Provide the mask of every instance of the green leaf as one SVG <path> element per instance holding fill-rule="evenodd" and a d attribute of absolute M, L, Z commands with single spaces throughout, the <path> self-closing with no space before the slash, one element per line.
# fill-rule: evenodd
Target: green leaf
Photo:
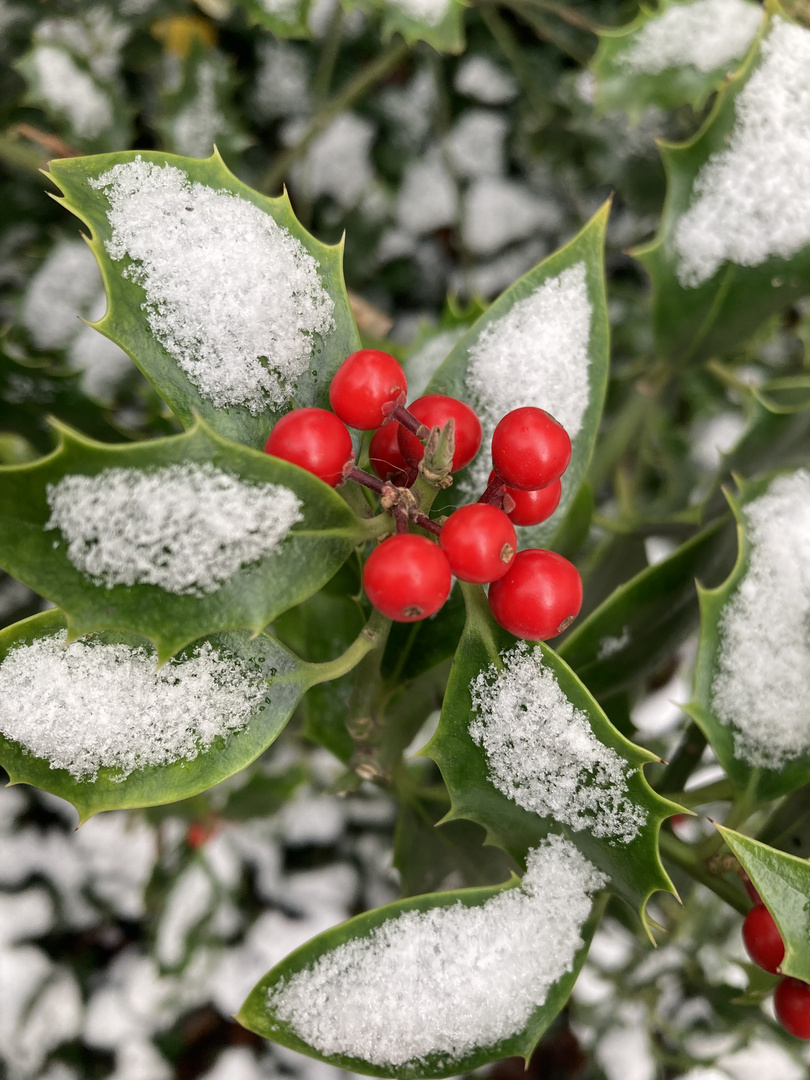
<path fill-rule="evenodd" d="M 785 956 L 778 970 L 782 973 L 810 983 L 810 862 L 778 850 L 733 830 L 717 825 L 719 832 L 744 869 L 775 921 L 785 944 Z"/>
<path fill-rule="evenodd" d="M 60 445 L 54 453 L 30 465 L 0 468 L 0 566 L 66 611 L 71 638 L 99 630 L 121 630 L 141 635 L 153 642 L 162 661 L 198 637 L 228 629 L 247 628 L 258 634 L 274 617 L 316 592 L 346 560 L 360 538 L 362 524 L 333 490 L 303 469 L 223 439 L 200 421 L 193 430 L 178 436 L 118 447 L 92 442 L 60 425 Z M 293 492 L 301 502 L 301 520 L 295 524 L 276 552 L 241 567 L 216 590 L 199 595 L 174 593 L 154 584 L 98 585 L 70 562 L 64 537 L 58 529 L 44 529 L 51 516 L 47 488 L 68 476 L 94 476 L 109 468 L 126 468 L 145 472 L 190 462 L 207 463 L 252 485 L 279 484 Z"/>
<path fill-rule="evenodd" d="M 308 18 L 310 7 L 310 0 L 284 0 L 272 4 L 256 0 L 238 0 L 239 6 L 244 9 L 251 23 L 269 30 L 278 38 L 308 39 L 313 37 L 308 25 Z"/>
<path fill-rule="evenodd" d="M 464 17 L 465 5 L 459 0 L 446 0 L 443 14 L 437 19 L 419 16 L 419 5 L 404 1 L 399 3 L 394 0 L 344 0 L 344 6 L 349 10 L 358 7 L 369 15 L 382 16 L 381 36 L 384 42 L 389 41 L 395 33 L 401 34 L 408 44 L 412 45 L 423 40 L 441 53 L 460 54 L 465 49 Z"/>
<path fill-rule="evenodd" d="M 255 192 L 232 175 L 216 153 L 206 161 L 149 151 L 123 153 L 52 161 L 50 176 L 64 193 L 63 204 L 92 230 L 91 248 L 99 263 L 107 290 L 108 311 L 94 326 L 126 351 L 187 427 L 198 413 L 219 433 L 255 448 L 263 447 L 274 421 L 290 407 L 328 406 L 328 390 L 332 375 L 345 357 L 361 346 L 351 313 L 342 273 L 342 243 L 329 247 L 312 238 L 297 222 L 286 194 L 273 200 Z M 285 408 L 267 408 L 256 415 L 244 404 L 217 407 L 197 387 L 151 330 L 144 306 L 147 296 L 142 286 L 124 275 L 132 263 L 129 257 L 111 259 L 107 246 L 113 236 L 108 214 L 110 204 L 105 190 L 92 187 L 90 183 L 116 166 L 141 160 L 156 166 L 177 168 L 189 181 L 218 192 L 229 193 L 264 212 L 303 246 L 316 262 L 320 279 L 333 304 L 335 328 L 324 337 L 312 335 L 312 351 L 307 370 L 296 380 Z M 211 254 L 217 250 L 217 239 L 214 234 L 209 245 L 194 251 L 194 266 L 211 276 Z M 239 352 L 238 335 L 247 329 L 247 321 L 224 338 L 229 355 Z M 277 302 L 279 296 L 291 304 L 294 298 L 286 281 L 279 284 L 278 297 L 266 296 L 261 303 Z M 226 302 L 233 304 L 240 299 L 227 279 L 220 286 Z M 186 298 L 181 297 L 175 307 L 181 319 Z M 275 369 L 265 357 L 268 372 Z"/>
<path fill-rule="evenodd" d="M 699 623 L 699 609 L 695 578 L 712 583 L 727 574 L 733 563 L 735 548 L 735 532 L 729 517 L 714 523 L 677 549 L 671 556 L 649 567 L 618 588 L 585 620 L 577 624 L 560 646 L 558 653 L 598 698 L 614 694 L 636 682 L 669 658 Z"/>
<path fill-rule="evenodd" d="M 451 796 L 452 809 L 447 819 L 462 817 L 476 822 L 486 829 L 488 842 L 498 844 L 519 861 L 548 833 L 561 831 L 561 823 L 521 807 L 494 785 L 485 749 L 474 742 L 468 727 L 475 716 L 470 684 L 483 672 L 503 666 L 502 655 L 516 646 L 516 640 L 493 621 L 481 590 L 465 589 L 468 605 L 467 621 L 447 688 L 439 728 L 425 751 L 439 766 Z M 610 878 L 610 887 L 632 907 L 639 909 L 646 928 L 646 900 L 657 890 L 674 891 L 659 859 L 657 838 L 662 820 L 682 810 L 654 793 L 641 772 L 645 763 L 659 760 L 655 755 L 631 743 L 614 728 L 598 704 L 564 661 L 545 645 L 540 645 L 543 664 L 570 703 L 585 716 L 595 738 L 626 762 L 626 804 L 642 812 L 644 820 L 629 843 L 618 837 L 594 837 L 590 828 L 564 829 L 583 854 Z"/>
<path fill-rule="evenodd" d="M 429 894 L 402 900 L 363 914 L 316 937 L 295 951 L 268 973 L 251 992 L 236 1018 L 246 1028 L 295 1050 L 349 1071 L 402 1080 L 462 1074 L 495 1060 L 518 1055 L 528 1060 L 550 1023 L 562 1008 L 570 994 L 583 963 L 602 909 L 600 902 L 581 930 L 582 944 L 575 954 L 570 969 L 552 984 L 542 1005 L 534 1009 L 522 1030 L 492 1045 L 483 1045 L 470 1052 L 453 1057 L 448 1053 L 435 1053 L 394 1066 L 347 1055 L 321 1053 L 301 1038 L 290 1023 L 279 1019 L 268 1002 L 268 994 L 346 943 L 368 941 L 378 927 L 412 913 L 440 913 L 454 907 L 479 908 L 508 891 L 521 886 L 514 877 L 503 885 Z M 463 993 L 468 981 L 462 978 L 454 991 L 455 1002 L 449 1005 L 464 1009 Z M 419 1006 L 403 994 L 396 1008 L 415 1010 Z M 472 966 L 476 963 L 475 950 L 471 948 L 459 958 Z M 543 942 L 534 942 L 533 948 L 543 948 Z M 378 1044 L 373 1047 L 378 1053 L 385 1048 Z M 452 1016 L 448 1016 L 448 1027 L 452 1026 Z"/>
<path fill-rule="evenodd" d="M 729 73 L 742 62 L 754 36 L 761 10 L 758 4 L 746 4 L 752 14 L 752 32 L 747 41 L 743 42 L 737 56 L 726 59 L 707 69 L 708 61 L 695 50 L 690 62 L 686 62 L 684 35 L 673 19 L 693 6 L 702 7 L 701 0 L 684 3 L 662 0 L 657 10 L 643 10 L 634 21 L 617 30 L 607 30 L 599 32 L 599 47 L 591 65 L 596 79 L 596 103 L 601 112 L 624 109 L 636 123 L 650 105 L 668 109 L 687 104 L 700 109 L 711 94 L 720 88 Z M 675 44 L 673 58 L 669 63 L 666 50 L 669 42 Z M 692 35 L 696 45 L 700 44 L 700 35 Z"/>
<path fill-rule="evenodd" d="M 681 145 L 661 145 L 668 181 L 668 190 L 659 232 L 654 242 L 633 252 L 649 271 L 653 286 L 653 320 L 658 353 L 679 364 L 698 363 L 710 357 L 729 353 L 739 343 L 745 341 L 761 323 L 810 291 L 810 245 L 806 245 L 789 258 L 771 255 L 754 265 L 742 265 L 728 260 L 728 255 L 708 279 L 699 278 L 699 284 L 686 284 L 690 267 L 682 261 L 685 254 L 676 247 L 676 237 L 688 211 L 696 204 L 701 173 L 708 164 L 715 166 L 729 150 L 737 122 L 737 101 L 763 66 L 762 51 L 757 47 L 722 91 L 705 125 L 691 141 Z M 751 177 L 738 187 L 752 200 L 756 195 L 765 207 L 781 207 L 785 196 L 778 194 L 778 178 L 761 168 L 762 190 L 751 194 Z M 772 17 L 766 22 L 759 40 L 775 25 Z"/>
<path fill-rule="evenodd" d="M 782 762 L 776 767 L 761 767 L 753 765 L 738 752 L 736 741 L 739 733 L 735 727 L 722 722 L 715 709 L 713 687 L 719 672 L 722 649 L 721 625 L 728 606 L 741 586 L 750 567 L 752 547 L 746 531 L 745 508 L 750 502 L 765 494 L 775 478 L 773 474 L 754 481 L 738 481 L 740 491 L 736 494 L 725 492 L 738 524 L 738 553 L 735 565 L 727 579 L 714 589 L 699 588 L 701 627 L 691 700 L 686 710 L 701 728 L 732 784 L 754 802 L 770 800 L 781 796 L 810 781 L 810 750 Z M 774 640 L 762 639 L 761 646 L 763 657 L 778 644 L 778 627 L 774 626 Z M 791 574 L 791 566 L 785 565 L 785 574 Z"/>
<path fill-rule="evenodd" d="M 781 414 L 791 414 L 805 410 L 810 407 L 810 375 L 802 374 L 771 379 L 759 387 L 751 388 L 755 396 L 770 412 Z"/>
<path fill-rule="evenodd" d="M 413 623 L 393 623 L 382 664 L 382 674 L 393 688 L 400 683 L 412 680 L 453 657 L 465 620 L 465 607 L 461 589 L 456 582 L 448 599 L 436 615 L 428 619 Z"/>
<path fill-rule="evenodd" d="M 573 439 L 572 459 L 562 481 L 562 499 L 552 519 L 538 526 L 518 530 L 521 546 L 552 547 L 558 533 L 565 531 L 566 517 L 582 485 L 594 447 L 605 398 L 609 361 L 609 339 L 604 278 L 604 236 L 609 210 L 608 202 L 572 241 L 537 266 L 503 293 L 479 318 L 454 348 L 431 380 L 426 392 L 446 394 L 465 401 L 480 412 L 488 403 L 477 400 L 467 383 L 471 354 L 482 334 L 509 316 L 520 302 L 532 297 L 547 296 L 557 288 L 556 281 L 567 271 L 575 272 L 584 265 L 585 285 L 590 312 L 589 325 L 565 325 L 565 315 L 558 310 L 548 316 L 556 322 L 549 345 L 553 359 L 543 356 L 544 343 L 534 327 L 526 327 L 520 339 L 537 343 L 538 362 L 545 369 L 551 364 L 565 362 L 563 358 L 580 332 L 586 341 L 587 360 L 587 397 L 581 417 L 581 427 Z M 489 471 L 489 443 L 498 415 L 491 424 L 484 423 L 484 442 L 475 463 L 455 478 L 456 484 L 444 495 L 444 503 L 457 505 L 465 494 L 475 498 L 484 490 Z M 536 397 L 529 396 L 520 377 L 510 377 L 508 409 L 531 405 L 545 409 L 551 413 L 568 408 L 570 390 L 553 390 L 550 370 L 548 390 Z M 505 388 L 501 386 L 496 389 L 501 396 Z"/>
<path fill-rule="evenodd" d="M 314 669 L 301 662 L 266 633 L 252 639 L 242 631 L 222 634 L 208 639 L 217 651 L 231 654 L 263 673 L 268 681 L 267 699 L 242 730 L 219 738 L 192 760 L 137 769 L 122 780 L 116 769 L 101 767 L 95 780 L 78 780 L 64 768 L 52 768 L 47 760 L 31 755 L 18 743 L 0 734 L 0 765 L 8 772 L 11 784 L 27 783 L 67 800 L 76 808 L 82 822 L 100 811 L 156 805 L 186 799 L 209 788 L 244 768 L 268 747 L 281 732 L 308 685 L 318 677 Z M 55 608 L 0 631 L 0 665 L 13 648 L 61 633 L 68 626 L 64 614 Z M 145 641 L 133 635 L 104 633 L 96 639 L 101 644 L 125 644 L 137 649 Z"/>

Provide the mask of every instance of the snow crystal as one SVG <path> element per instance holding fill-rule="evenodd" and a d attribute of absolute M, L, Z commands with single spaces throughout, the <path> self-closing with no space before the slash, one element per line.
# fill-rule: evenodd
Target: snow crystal
<path fill-rule="evenodd" d="M 227 120 L 218 106 L 217 93 L 219 78 L 217 68 L 212 62 L 204 60 L 198 66 L 195 79 L 195 94 L 191 101 L 177 114 L 173 125 L 174 149 L 179 154 L 192 157 L 205 158 L 211 155 L 217 135 L 227 129 Z"/>
<path fill-rule="evenodd" d="M 810 31 L 775 18 L 773 28 L 761 47 L 761 61 L 736 100 L 736 123 L 728 139 L 728 146 L 708 159 L 695 180 L 692 205 L 680 219 L 674 234 L 678 279 L 684 288 L 696 287 L 709 280 L 726 260 L 743 266 L 758 266 L 771 257 L 790 258 L 810 243 Z"/>
<path fill-rule="evenodd" d="M 452 1062 L 482 1046 L 491 1045 L 519 1032 L 545 999 L 552 985 L 570 969 L 581 942 L 581 928 L 590 911 L 590 895 L 607 881 L 564 837 L 552 836 L 528 855 L 527 870 L 520 887 L 501 891 L 480 907 L 467 907 L 460 902 L 426 912 L 408 911 L 386 921 L 365 937 L 343 943 L 269 992 L 268 1008 L 320 1053 L 350 1055 L 381 1066 L 396 1067 L 437 1054 Z"/>
<path fill-rule="evenodd" d="M 508 119 L 499 112 L 477 108 L 465 111 L 459 118 L 444 141 L 451 164 L 458 176 L 465 178 L 498 175 L 504 171 L 505 165 L 504 143 L 509 129 Z"/>
<path fill-rule="evenodd" d="M 423 235 L 454 223 L 457 210 L 457 198 L 455 184 L 437 150 L 433 150 L 423 159 L 410 163 L 405 172 L 399 192 L 397 211 L 398 223 L 407 231 L 415 235 Z"/>
<path fill-rule="evenodd" d="M 209 463 L 188 463 L 167 465 L 149 472 L 134 468 L 108 468 L 94 476 L 71 474 L 46 488 L 51 515 L 44 529 L 60 531 L 67 543 L 67 556 L 73 566 L 99 585 L 110 588 L 116 585 L 152 584 L 175 594 L 201 595 L 215 591 L 244 565 L 276 553 L 295 522 L 302 520 L 300 499 L 289 489 L 279 484 L 249 484 Z"/>
<path fill-rule="evenodd" d="M 33 278 L 26 293 L 22 311 L 22 321 L 39 349 L 56 349 L 66 347 L 82 328 L 79 316 L 88 317 L 97 300 L 101 286 L 101 275 L 92 252 L 82 239 L 58 242 Z"/>
<path fill-rule="evenodd" d="M 551 670 L 543 665 L 541 650 L 520 642 L 511 650 L 502 654 L 503 667 L 499 670 L 494 664 L 477 676 L 470 687 L 475 716 L 469 727 L 471 737 L 486 753 L 490 780 L 498 790 L 528 811 L 569 825 L 576 830 L 587 829 L 595 836 L 626 843 L 634 839 L 647 818 L 644 810 L 630 802 L 627 791 L 627 775 L 632 769 L 617 752 L 601 743 L 592 732 L 587 716 L 566 697 Z"/>
<path fill-rule="evenodd" d="M 441 23 L 450 8 L 451 0 L 386 0 L 391 6 L 398 9 L 409 18 L 430 26 L 436 26 Z"/>
<path fill-rule="evenodd" d="M 588 297 L 585 262 L 580 262 L 540 285 L 531 295 L 515 303 L 505 315 L 489 323 L 470 347 L 465 386 L 482 422 L 486 447 L 499 420 L 508 412 L 519 407 L 531 405 L 543 408 L 563 425 L 573 441 L 580 430 L 589 399 L 588 377 L 590 328 L 592 308 Z M 479 467 L 485 482 L 488 469 L 486 452 L 479 455 Z"/>
<path fill-rule="evenodd" d="M 95 82 L 89 73 L 80 69 L 70 55 L 62 49 L 48 44 L 40 44 L 33 51 L 33 64 L 40 92 L 49 106 L 65 116 L 76 135 L 82 138 L 95 139 L 113 123 L 113 112 L 111 100 Z"/>
<path fill-rule="evenodd" d="M 269 38 L 261 42 L 258 51 L 258 64 L 255 87 L 252 98 L 260 115 L 272 118 L 307 113 L 310 105 L 309 92 L 310 76 L 307 54 L 288 42 L 277 42 Z"/>
<path fill-rule="evenodd" d="M 501 68 L 487 54 L 472 54 L 465 57 L 459 65 L 454 81 L 454 87 L 458 93 L 490 105 L 503 105 L 514 99 L 519 94 L 519 88 L 516 80 L 509 72 Z"/>
<path fill-rule="evenodd" d="M 600 641 L 597 657 L 600 660 L 606 659 L 614 655 L 624 649 L 630 643 L 631 639 L 630 633 L 628 627 L 624 627 L 620 636 L 607 636 Z"/>
<path fill-rule="evenodd" d="M 295 237 L 247 199 L 191 181 L 186 173 L 170 165 L 160 167 L 139 159 L 117 165 L 89 183 L 106 194 L 110 202 L 109 219 L 113 237 L 105 244 L 112 260 L 131 259 L 122 274 L 143 287 L 146 297 L 143 307 L 152 332 L 204 397 L 218 407 L 242 405 L 256 415 L 270 405 L 279 408 L 291 401 L 294 381 L 307 370 L 316 335 L 326 335 L 334 329 L 334 305 L 319 274 L 318 264 Z"/>
<path fill-rule="evenodd" d="M 807 686 L 810 679 L 810 648 L 807 641 L 810 618 L 810 473 L 801 470 L 774 480 L 766 492 L 743 508 L 751 550 L 746 574 L 723 610 L 719 626 L 721 641 L 717 671 L 712 688 L 712 706 L 722 723 L 733 726 L 735 754 L 754 766 L 776 769 L 810 749 L 810 714 L 807 707 Z"/>
<path fill-rule="evenodd" d="M 548 200 L 539 198 L 524 185 L 504 178 L 484 177 L 471 184 L 465 199 L 462 230 L 465 244 L 474 255 L 490 256 L 512 241 L 524 238 L 535 230 L 554 232 L 562 225 L 562 219 L 558 207 Z"/>
<path fill-rule="evenodd" d="M 267 685 L 238 658 L 222 656 L 207 642 L 197 647 L 189 659 L 171 661 L 156 671 L 154 653 L 146 648 L 75 641 L 68 646 L 63 632 L 12 649 L 0 666 L 0 731 L 31 754 L 48 760 L 52 769 L 67 769 L 76 780 L 95 780 L 101 766 L 115 771 L 114 779 L 123 780 L 137 769 L 194 759 L 217 739 L 244 728 L 266 695 Z"/>
<path fill-rule="evenodd" d="M 375 175 L 369 154 L 375 135 L 374 125 L 350 111 L 339 115 L 312 143 L 303 162 L 295 171 L 296 178 L 306 189 L 311 199 L 328 195 L 344 208 L 355 206 Z"/>
<path fill-rule="evenodd" d="M 647 22 L 633 39 L 632 46 L 622 58 L 623 65 L 634 71 L 655 74 L 670 68 L 691 65 L 703 74 L 722 69 L 743 58 L 757 33 L 762 19 L 762 8 L 745 0 L 698 0 L 692 3 L 675 5 Z"/>

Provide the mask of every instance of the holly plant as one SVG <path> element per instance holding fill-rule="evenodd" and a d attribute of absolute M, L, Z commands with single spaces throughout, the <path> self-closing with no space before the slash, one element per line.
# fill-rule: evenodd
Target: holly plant
<path fill-rule="evenodd" d="M 645 351 L 622 339 L 621 377 L 612 377 L 604 244 L 612 209 L 607 201 L 568 242 L 458 324 L 448 351 L 414 393 L 408 352 L 359 332 L 343 278 L 343 243 L 325 246 L 298 222 L 288 197 L 259 194 L 232 174 L 216 152 L 207 160 L 136 150 L 55 159 L 47 173 L 65 210 L 78 218 L 103 276 L 108 308 L 93 327 L 127 353 L 163 403 L 164 435 L 135 441 L 103 422 L 79 431 L 57 407 L 30 460 L 0 466 L 0 566 L 51 604 L 0 632 L 0 763 L 13 784 L 31 784 L 74 805 L 82 822 L 103 811 L 179 804 L 229 780 L 267 752 L 289 724 L 341 762 L 332 790 L 350 802 L 375 785 L 398 809 L 395 857 L 404 895 L 320 933 L 269 970 L 245 1000 L 237 1020 L 255 1034 L 346 1070 L 389 1078 L 455 1076 L 512 1055 L 528 1060 L 569 999 L 604 911 L 661 943 L 676 902 L 699 903 L 707 888 L 735 912 L 751 962 L 749 996 L 723 1006 L 742 1011 L 773 995 L 776 1019 L 791 1037 L 810 1039 L 810 868 L 801 846 L 810 780 L 808 380 L 806 369 L 747 380 L 741 367 L 778 326 L 806 326 L 810 265 L 808 194 L 810 33 L 780 11 L 738 0 L 740 37 L 689 62 L 670 54 L 673 16 L 700 21 L 701 4 L 666 4 L 603 38 L 593 64 L 597 109 L 714 105 L 689 143 L 663 147 L 669 189 L 655 240 L 635 252 L 653 284 Z M 695 668 L 678 744 L 665 763 L 633 725 L 633 705 L 654 679 L 664 685 L 691 642 Z M 746 419 L 707 483 L 686 460 L 690 410 L 697 400 L 741 404 Z M 460 5 L 426 39 L 460 49 Z M 416 33 L 414 21 L 391 6 L 387 32 Z M 206 844 L 211 825 L 199 820 L 188 834 L 193 849 Z M 305 24 L 300 4 L 289 32 Z"/>

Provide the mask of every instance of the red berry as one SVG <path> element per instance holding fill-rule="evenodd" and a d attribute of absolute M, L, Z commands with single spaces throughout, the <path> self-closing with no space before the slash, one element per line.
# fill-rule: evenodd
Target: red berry
<path fill-rule="evenodd" d="M 561 477 L 569 463 L 571 455 L 571 441 L 565 429 L 549 414 L 541 409 L 529 406 L 516 409 L 506 414 L 495 428 L 492 441 L 492 459 L 495 470 L 510 487 L 531 490 L 546 487 Z"/>
<path fill-rule="evenodd" d="M 387 539 L 372 551 L 365 565 L 363 576 L 364 588 L 371 603 L 386 617 L 399 622 L 413 622 L 426 618 L 438 611 L 448 598 L 452 583 L 450 566 L 446 556 L 438 546 L 423 536 L 407 534 L 398 534 Z"/>
<path fill-rule="evenodd" d="M 461 507 L 452 514 L 443 526 L 440 536 L 440 545 L 448 559 L 453 574 L 463 581 L 481 584 L 495 581 L 505 574 L 514 558 L 517 548 L 517 539 L 514 527 L 505 512 L 491 505 L 477 503 Z"/>
<path fill-rule="evenodd" d="M 784 943 L 772 915 L 764 904 L 758 903 L 749 910 L 743 922 L 742 932 L 745 948 L 753 962 L 771 974 L 777 974 L 777 970 L 784 957 L 785 952 Z"/>
<path fill-rule="evenodd" d="M 286 414 L 276 423 L 265 445 L 265 452 L 294 464 L 314 474 L 334 488 L 341 482 L 344 465 L 355 457 L 351 437 L 344 423 L 334 414 L 323 409 L 311 407 L 294 410 Z"/>
<path fill-rule="evenodd" d="M 431 394 L 418 399 L 407 407 L 412 415 L 429 428 L 442 427 L 452 418 L 454 423 L 455 447 L 452 462 L 452 472 L 457 471 L 470 463 L 477 453 L 482 439 L 481 423 L 473 409 L 464 402 L 443 395 Z M 415 465 L 422 459 L 425 448 L 416 436 L 400 425 L 398 436 L 400 450 L 407 461 Z"/>
<path fill-rule="evenodd" d="M 557 508 L 561 497 L 562 488 L 560 479 L 543 488 L 534 490 L 523 490 L 506 486 L 503 493 L 509 496 L 514 504 L 514 508 L 506 512 L 513 524 L 521 526 L 530 526 L 539 524 L 550 518 Z M 495 475 L 494 469 L 490 474 L 489 481 L 491 483 Z"/>
<path fill-rule="evenodd" d="M 528 549 L 518 553 L 504 576 L 491 585 L 488 595 L 491 610 L 498 623 L 513 635 L 530 640 L 544 640 L 554 637 L 567 627 L 580 611 L 583 596 L 581 578 L 575 567 L 565 558 L 554 552 L 541 549 Z"/>
<path fill-rule="evenodd" d="M 377 476 L 384 480 L 391 480 L 399 486 L 407 486 L 409 467 L 399 448 L 398 439 L 398 430 L 400 426 L 397 422 L 390 422 L 377 430 L 371 438 L 369 449 L 370 464 Z"/>
<path fill-rule="evenodd" d="M 403 394 L 407 393 L 407 380 L 401 365 L 393 356 L 375 349 L 364 349 L 350 355 L 339 368 L 332 380 L 329 393 L 330 403 L 334 411 L 347 425 L 360 430 L 372 430 L 380 426 L 384 421 L 383 405 L 395 402 Z"/>
<path fill-rule="evenodd" d="M 777 1019 L 785 1030 L 796 1037 L 805 1040 L 810 1039 L 810 985 L 793 978 L 784 978 L 777 987 L 774 996 L 774 1006 Z"/>
<path fill-rule="evenodd" d="M 216 821 L 212 820 L 207 822 L 199 821 L 195 821 L 190 824 L 187 830 L 186 837 L 186 842 L 191 849 L 196 850 L 203 846 L 215 835 L 218 830 L 218 826 Z"/>

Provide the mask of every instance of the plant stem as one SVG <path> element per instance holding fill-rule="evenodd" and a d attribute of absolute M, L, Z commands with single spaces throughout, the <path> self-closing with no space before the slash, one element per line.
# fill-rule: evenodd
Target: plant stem
<path fill-rule="evenodd" d="M 572 8 L 561 3 L 557 3 L 552 0 L 524 0 L 527 6 L 537 8 L 547 12 L 576 28 L 592 34 L 598 34 L 600 30 L 598 24 L 589 19 Z"/>
<path fill-rule="evenodd" d="M 311 673 L 310 686 L 334 680 L 346 674 L 358 666 L 365 657 L 374 650 L 379 650 L 380 658 L 391 627 L 391 622 L 375 609 L 358 636 L 345 652 L 333 660 L 320 663 L 308 664 Z"/>
<path fill-rule="evenodd" d="M 344 475 L 346 480 L 351 480 L 374 491 L 378 494 L 382 494 L 384 485 L 382 480 L 364 471 L 356 466 L 352 466 Z"/>
<path fill-rule="evenodd" d="M 291 166 L 306 150 L 315 137 L 323 131 L 336 116 L 350 108 L 405 59 L 409 52 L 409 46 L 405 41 L 399 40 L 392 43 L 369 64 L 348 81 L 339 92 L 312 117 L 305 131 L 296 143 L 280 153 L 266 173 L 261 186 L 262 192 L 273 193 L 280 187 L 286 177 Z"/>
<path fill-rule="evenodd" d="M 707 744 L 706 736 L 695 722 L 691 720 L 671 760 L 664 770 L 655 786 L 657 791 L 679 791 L 683 789 L 686 782 L 698 764 Z"/>
<path fill-rule="evenodd" d="M 750 905 L 743 892 L 735 885 L 724 877 L 712 873 L 699 859 L 694 849 L 681 841 L 666 829 L 662 829 L 659 838 L 660 851 L 664 858 L 678 866 L 694 879 L 704 885 L 741 914 L 746 915 Z"/>
<path fill-rule="evenodd" d="M 516 78 L 534 111 L 539 114 L 545 111 L 547 103 L 539 93 L 533 73 L 511 28 L 495 8 L 485 1 L 479 5 L 478 10 L 487 28 L 511 67 Z"/>
<path fill-rule="evenodd" d="M 334 11 L 322 45 L 317 67 L 312 80 L 312 99 L 317 109 L 327 100 L 337 58 L 342 40 L 345 16 L 342 4 L 337 4 Z"/>
<path fill-rule="evenodd" d="M 711 802 L 732 801 L 736 792 L 727 777 L 714 782 L 695 789 L 685 791 L 679 790 L 662 793 L 662 797 L 667 798 L 687 808 L 703 805 Z"/>
<path fill-rule="evenodd" d="M 437 522 L 430 519 L 423 513 L 417 512 L 411 516 L 415 524 L 424 529 L 431 532 L 435 535 L 440 535 L 443 527 Z"/>
<path fill-rule="evenodd" d="M 427 439 L 430 434 L 430 429 L 420 421 L 404 406 L 400 404 L 396 404 L 388 414 L 387 419 L 390 422 L 398 422 L 423 442 Z"/>
<path fill-rule="evenodd" d="M 502 479 L 496 473 L 489 482 L 485 491 L 479 499 L 478 503 L 489 504 L 501 508 L 503 501 L 503 491 L 506 485 Z"/>
<path fill-rule="evenodd" d="M 382 765 L 379 752 L 384 726 L 383 718 L 378 707 L 382 680 L 381 675 L 382 660 L 392 623 L 378 612 L 374 611 L 368 624 L 374 622 L 376 639 L 372 649 L 367 652 L 360 662 L 349 702 L 346 726 L 356 746 L 349 766 L 361 779 L 382 782 L 390 780 L 387 769 Z"/>

